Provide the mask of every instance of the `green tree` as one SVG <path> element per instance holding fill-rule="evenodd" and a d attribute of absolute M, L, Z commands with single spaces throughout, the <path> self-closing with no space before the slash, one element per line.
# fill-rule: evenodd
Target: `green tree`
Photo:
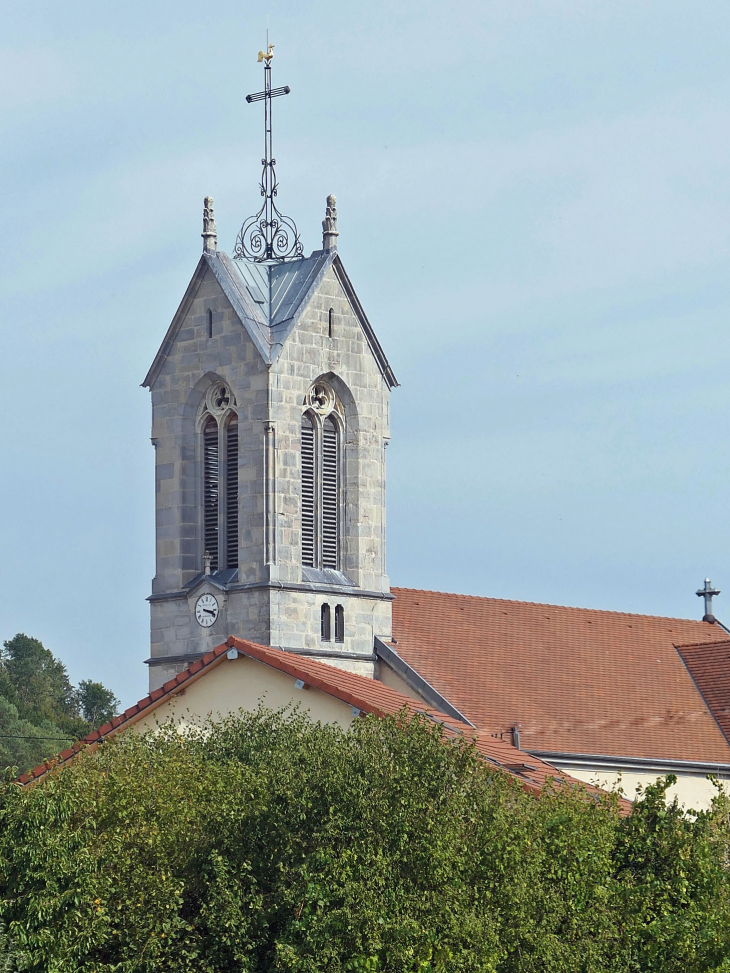
<path fill-rule="evenodd" d="M 25 769 L 39 764 L 47 757 L 69 746 L 73 741 L 72 737 L 64 734 L 58 726 L 47 720 L 42 720 L 35 724 L 20 718 L 17 707 L 0 696 L 0 767 L 14 766 Z"/>
<path fill-rule="evenodd" d="M 301 715 L 262 711 L 179 732 L 169 725 L 153 735 L 124 734 L 26 789 L 8 782 L 0 792 L 0 913 L 32 970 L 134 973 L 268 971 L 362 973 L 619 973 L 660 970 L 701 973 L 730 967 L 730 916 L 728 910 L 728 808 L 722 795 L 710 813 L 690 817 L 663 802 L 663 783 L 648 791 L 629 818 L 621 819 L 615 798 L 596 799 L 580 789 L 557 785 L 535 796 L 483 761 L 465 741 L 452 742 L 426 720 L 359 718 L 350 731 L 313 724 Z"/>
<path fill-rule="evenodd" d="M 116 715 L 119 705 L 119 701 L 114 694 L 100 683 L 89 680 L 83 680 L 78 684 L 77 698 L 83 717 L 90 726 L 98 727 L 109 721 Z"/>
<path fill-rule="evenodd" d="M 6 642 L 0 656 L 0 766 L 15 766 L 22 772 L 58 752 L 111 718 L 115 713 L 118 702 L 112 693 L 100 684 L 87 680 L 81 682 L 77 691 L 72 685 L 64 665 L 38 640 L 20 633 Z"/>
<path fill-rule="evenodd" d="M 73 687 L 69 679 L 65 666 L 38 640 L 19 633 L 12 639 L 4 642 L 2 665 L 7 678 L 5 686 L 10 683 L 12 695 L 9 700 L 17 706 L 21 718 L 35 722 L 39 720 L 49 720 L 57 724 L 78 720 L 78 708 Z"/>
<path fill-rule="evenodd" d="M 0 973 L 15 973 L 24 969 L 25 965 L 22 955 L 18 952 L 6 931 L 4 924 L 0 923 Z"/>
<path fill-rule="evenodd" d="M 675 799 L 667 804 L 666 791 L 677 780 L 672 774 L 645 788 L 642 800 L 635 805 L 632 815 L 619 829 L 616 856 L 617 876 L 623 892 L 624 917 L 634 945 L 632 969 L 665 973 L 730 969 L 730 939 L 727 878 L 728 802 L 724 793 L 719 793 L 710 812 L 685 814 Z"/>

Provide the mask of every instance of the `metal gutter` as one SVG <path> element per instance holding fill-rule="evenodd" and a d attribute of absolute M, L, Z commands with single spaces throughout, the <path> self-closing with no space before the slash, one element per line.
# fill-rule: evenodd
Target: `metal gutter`
<path fill-rule="evenodd" d="M 553 765 L 567 767 L 572 766 L 587 769 L 605 769 L 667 773 L 671 772 L 702 775 L 713 774 L 724 777 L 730 777 L 730 764 L 695 761 L 690 761 L 656 758 L 643 758 L 594 754 L 574 754 L 561 752 L 529 750 L 531 755 Z"/>

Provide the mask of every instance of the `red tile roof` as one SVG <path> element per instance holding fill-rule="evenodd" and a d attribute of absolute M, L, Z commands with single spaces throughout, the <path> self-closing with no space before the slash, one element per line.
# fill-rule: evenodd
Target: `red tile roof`
<path fill-rule="evenodd" d="M 71 759 L 82 748 L 96 746 L 102 740 L 126 728 L 176 695 L 180 690 L 225 661 L 227 651 L 233 647 L 243 654 L 273 667 L 356 708 L 362 712 L 379 716 L 395 715 L 405 709 L 412 715 L 420 713 L 441 724 L 448 736 L 463 735 L 468 739 L 474 739 L 477 750 L 488 761 L 517 779 L 529 790 L 538 791 L 550 776 L 558 782 L 577 784 L 596 794 L 597 789 L 576 781 L 548 764 L 488 734 L 471 728 L 447 715 L 425 706 L 374 680 L 304 657 L 230 637 L 228 640 L 110 722 L 60 754 L 53 760 L 40 765 L 18 778 L 24 784 L 32 782 Z M 625 812 L 630 806 L 629 802 L 621 801 Z"/>
<path fill-rule="evenodd" d="M 678 651 L 695 683 L 726 737 L 730 740 L 730 639 L 726 637 L 725 641 L 678 646 Z"/>
<path fill-rule="evenodd" d="M 508 733 L 511 726 L 520 723 L 521 745 L 527 751 L 594 754 L 730 764 L 730 747 L 674 647 L 684 645 L 728 644 L 728 636 L 718 625 L 703 622 L 553 606 L 394 587 L 392 648 L 413 668 L 474 724 L 492 733 Z"/>

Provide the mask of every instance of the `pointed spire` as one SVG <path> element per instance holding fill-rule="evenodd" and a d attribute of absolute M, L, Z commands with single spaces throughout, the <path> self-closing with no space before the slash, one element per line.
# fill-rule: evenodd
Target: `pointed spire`
<path fill-rule="evenodd" d="M 336 199 L 334 195 L 329 195 L 327 199 L 326 216 L 322 223 L 323 231 L 323 250 L 328 251 L 337 249 L 337 238 L 339 234 L 337 228 L 337 220 Z"/>
<path fill-rule="evenodd" d="M 212 197 L 206 196 L 204 199 L 203 224 L 203 232 L 201 235 L 204 241 L 203 252 L 217 251 L 217 230 L 215 221 L 213 205 L 214 201 Z"/>

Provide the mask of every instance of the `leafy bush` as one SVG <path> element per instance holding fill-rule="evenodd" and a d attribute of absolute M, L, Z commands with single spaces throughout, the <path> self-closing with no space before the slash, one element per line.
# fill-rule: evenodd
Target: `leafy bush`
<path fill-rule="evenodd" d="M 689 817 L 663 800 L 666 781 L 650 789 L 629 818 L 621 820 L 615 798 L 596 800 L 579 790 L 548 788 L 537 798 L 480 759 L 468 744 L 444 740 L 439 729 L 423 720 L 360 718 L 350 731 L 311 723 L 304 716 L 261 711 L 179 733 L 170 725 L 145 738 L 130 732 L 26 789 L 7 781 L 0 795 L 0 913 L 31 970 L 49 973 L 296 971 L 446 973 L 453 971 L 585 971 L 704 971 L 730 968 L 726 807 L 721 796 L 712 813 Z"/>

